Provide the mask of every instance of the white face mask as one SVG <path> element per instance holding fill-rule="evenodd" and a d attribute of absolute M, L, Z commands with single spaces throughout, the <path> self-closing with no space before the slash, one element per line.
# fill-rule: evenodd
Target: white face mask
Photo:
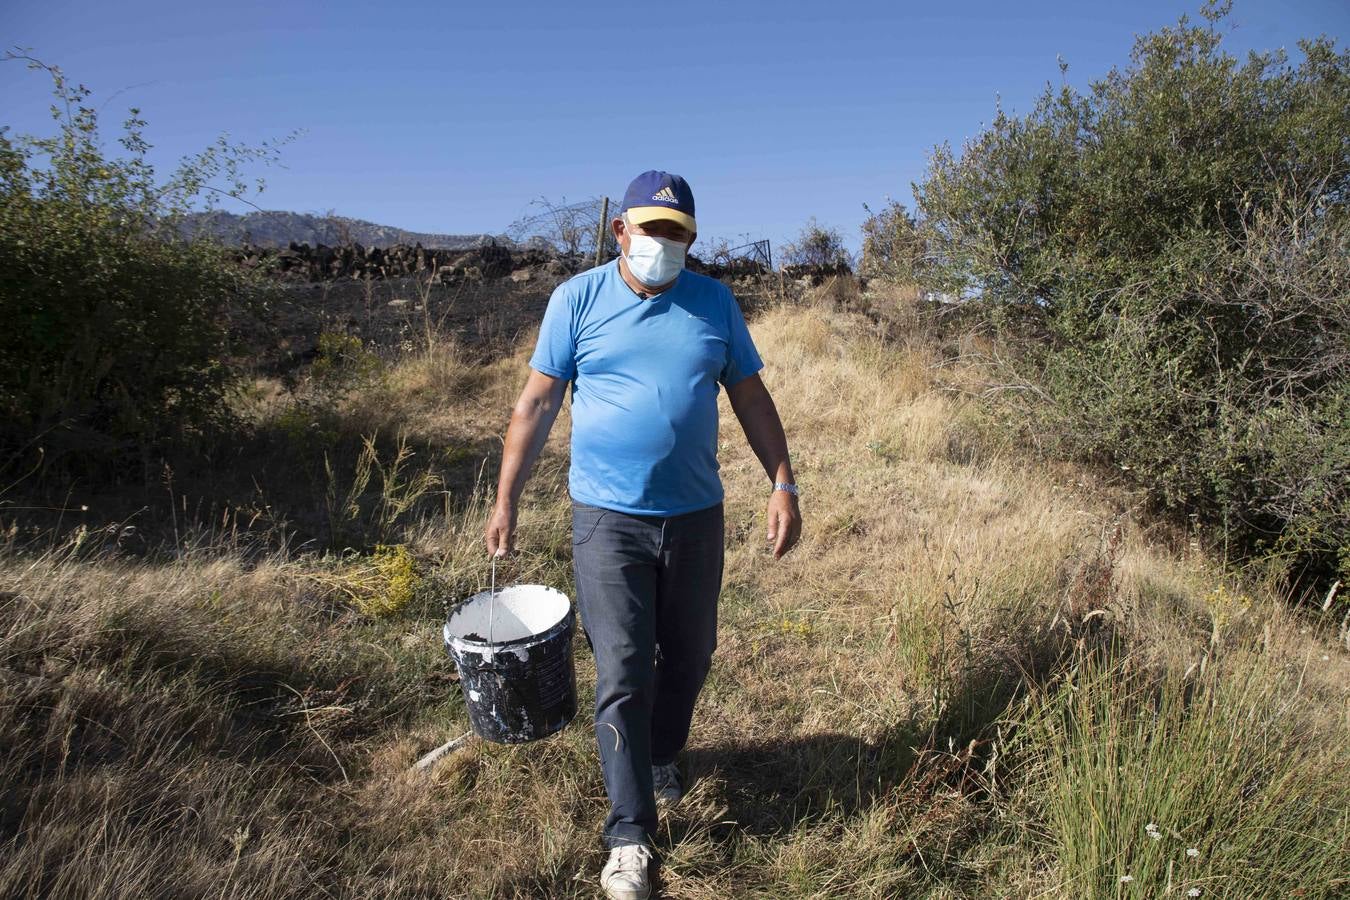
<path fill-rule="evenodd" d="M 686 243 L 670 239 L 630 233 L 630 249 L 624 256 L 630 271 L 639 282 L 650 287 L 663 285 L 675 279 L 685 264 Z"/>

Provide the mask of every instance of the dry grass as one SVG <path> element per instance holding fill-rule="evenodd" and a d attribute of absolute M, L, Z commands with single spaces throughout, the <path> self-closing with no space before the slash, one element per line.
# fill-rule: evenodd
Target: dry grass
<path fill-rule="evenodd" d="M 1008 447 L 965 392 L 981 375 L 951 359 L 903 310 L 880 324 L 829 302 L 768 309 L 751 325 L 794 449 L 807 525 L 800 548 L 775 564 L 762 540 L 765 481 L 724 404 L 722 439 L 729 542 L 719 649 L 687 756 L 691 793 L 662 820 L 662 889 L 667 897 L 802 897 L 1155 896 L 1199 886 L 1206 896 L 1337 896 L 1349 878 L 1350 789 L 1345 783 L 1350 664 L 1327 621 L 1293 613 L 1265 587 L 1236 582 L 1197 547 L 1160 543 L 1114 498 L 1031 464 Z M 413 347 L 380 378 L 338 405 L 349 434 L 401 434 L 444 485 L 444 497 L 389 525 L 420 562 L 420 583 L 398 613 L 378 619 L 359 614 L 340 583 L 352 560 L 292 553 L 245 555 L 228 535 L 205 526 L 193 549 L 168 562 L 125 560 L 74 538 L 39 555 L 11 544 L 0 570 L 0 895 L 19 897 L 558 897 L 594 895 L 605 799 L 586 715 L 555 738 L 515 748 L 472 742 L 418 779 L 407 768 L 422 753 L 468 725 L 437 631 L 446 603 L 484 586 L 488 572 L 479 537 L 495 462 L 492 448 L 523 377 L 529 347 L 490 363 L 469 363 L 444 339 Z M 526 495 L 519 556 L 501 576 L 570 588 L 564 415 Z M 1182 880 L 1135 821 L 1170 796 L 1164 826 L 1185 837 L 1207 833 L 1203 863 Z M 1265 828 L 1278 821 L 1296 835 L 1268 841 L 1273 861 L 1254 861 Z M 591 702 L 592 661 L 577 642 L 582 706 Z M 261 417 L 284 415 L 286 396 L 261 389 Z M 1114 792 L 1108 817 L 1090 803 L 1090 784 Z M 1173 795 L 1158 787 L 1171 777 L 1199 787 Z M 1124 777 L 1101 760 L 1144 761 Z M 1190 777 L 1223 760 L 1210 781 Z M 1246 759 L 1260 771 L 1238 784 Z M 1154 707 L 1168 727 L 1149 730 Z M 1216 801 L 1236 812 L 1213 818 Z"/>

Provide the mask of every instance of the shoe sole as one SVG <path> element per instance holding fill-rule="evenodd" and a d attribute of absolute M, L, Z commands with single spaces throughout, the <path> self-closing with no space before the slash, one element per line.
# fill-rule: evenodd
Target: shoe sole
<path fill-rule="evenodd" d="M 649 900 L 651 893 L 650 882 L 645 889 L 640 891 L 625 889 L 612 890 L 602 884 L 601 887 L 602 892 L 608 900 Z"/>
<path fill-rule="evenodd" d="M 644 892 L 623 891 L 616 893 L 606 889 L 602 888 L 606 897 L 610 900 L 649 900 L 651 893 L 650 888 Z"/>

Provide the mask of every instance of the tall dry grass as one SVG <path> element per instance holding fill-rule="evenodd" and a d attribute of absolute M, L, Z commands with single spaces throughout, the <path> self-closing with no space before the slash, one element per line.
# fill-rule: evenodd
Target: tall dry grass
<path fill-rule="evenodd" d="M 1001 434 L 979 399 L 982 374 L 964 361 L 972 339 L 923 327 L 904 293 L 837 297 L 837 284 L 810 303 L 767 307 L 751 325 L 793 448 L 807 526 L 799 548 L 775 563 L 762 536 L 766 482 L 725 404 L 721 439 L 728 547 L 718 652 L 685 760 L 690 791 L 661 821 L 661 889 L 667 897 L 1126 896 L 1338 896 L 1349 878 L 1350 786 L 1345 783 L 1350 663 L 1329 619 L 1290 612 L 1267 586 L 1240 583 L 1197 547 L 1152 526 L 1085 474 L 1032 466 Z M 447 604 L 485 586 L 489 569 L 479 541 L 495 466 L 492 448 L 524 376 L 529 347 L 489 363 L 469 362 L 448 339 L 416 345 L 337 408 L 350 434 L 397 434 L 416 451 L 404 472 L 436 474 L 438 485 L 384 526 L 417 562 L 415 582 L 387 616 L 363 615 L 359 592 L 382 577 L 363 554 L 244 553 L 232 535 L 203 525 L 198 538 L 162 562 L 124 558 L 85 539 L 37 551 L 10 541 L 0 561 L 0 895 L 20 897 L 562 897 L 595 895 L 605 797 L 586 715 L 556 737 L 518 748 L 471 742 L 419 778 L 408 766 L 468 722 L 437 632 Z M 521 552 L 498 577 L 543 582 L 570 592 L 565 413 L 528 489 L 520 527 Z M 333 468 L 334 494 L 378 509 L 378 477 L 345 494 L 355 461 Z M 593 697 L 593 663 L 577 642 L 581 707 Z M 264 417 L 286 415 L 286 396 L 266 389 Z M 840 311 L 840 304 L 883 307 L 883 316 Z"/>
<path fill-rule="evenodd" d="M 1142 670 L 1132 658 L 1108 661 L 1089 656 L 1029 700 L 1016 719 L 1021 730 L 1010 749 L 1019 790 L 1011 805 L 1029 819 L 1030 846 L 1056 865 L 1052 884 L 1058 892 L 1085 897 L 1224 896 L 1335 896 L 1348 890 L 1346 842 L 1350 819 L 1342 774 L 1350 764 L 1350 750 L 1329 739 L 1297 678 L 1256 653 L 1237 649 L 1193 672 Z"/>

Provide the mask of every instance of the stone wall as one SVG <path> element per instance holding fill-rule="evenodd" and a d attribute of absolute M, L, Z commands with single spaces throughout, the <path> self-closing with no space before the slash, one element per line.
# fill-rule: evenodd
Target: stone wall
<path fill-rule="evenodd" d="M 418 244 L 366 248 L 359 244 L 333 246 L 291 242 L 287 247 L 277 248 L 244 244 L 235 258 L 247 268 L 264 268 L 285 280 L 311 282 L 398 278 L 430 275 L 433 283 L 491 280 L 511 276 L 515 281 L 527 280 L 537 274 L 561 278 L 591 266 L 591 258 L 563 256 L 549 250 L 537 248 L 515 249 L 490 243 L 471 249 L 429 249 Z M 688 269 L 726 281 L 772 274 L 761 263 L 742 257 L 723 262 L 704 262 L 691 253 L 687 261 Z M 809 279 L 814 286 L 831 276 L 852 274 L 846 266 L 832 267 L 806 266 L 785 266 L 782 271 L 788 279 Z"/>
<path fill-rule="evenodd" d="M 340 246 L 299 244 L 293 242 L 280 249 L 245 244 L 238 250 L 237 261 L 249 268 L 263 268 L 285 280 L 314 282 L 346 279 L 359 280 L 430 275 L 434 283 L 501 278 L 522 269 L 533 270 L 540 268 L 556 269 L 559 275 L 571 270 L 564 261 L 540 249 L 516 250 L 490 244 L 467 250 L 430 249 L 417 245 L 398 245 L 387 247 L 362 247 L 359 243 Z"/>

